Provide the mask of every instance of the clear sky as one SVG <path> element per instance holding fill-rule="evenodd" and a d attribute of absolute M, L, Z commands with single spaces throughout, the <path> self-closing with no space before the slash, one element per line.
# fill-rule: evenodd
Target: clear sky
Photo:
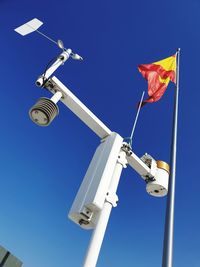
<path fill-rule="evenodd" d="M 151 1 L 113 0 L 92 1 L 68 0 L 46 1 L 0 0 L 0 9 L 1 100 L 0 111 L 1 116 L 0 147 L 1 184 L 0 205 L 0 243 L 23 261 L 25 267 L 81 267 L 91 234 L 68 220 L 67 215 L 94 152 L 100 141 L 98 137 L 89 129 L 60 102 L 60 114 L 49 127 L 41 128 L 32 123 L 28 115 L 28 110 L 40 96 L 52 96 L 47 92 L 34 86 L 36 78 L 41 74 L 49 60 L 61 53 L 57 47 L 36 33 L 23 37 L 14 32 L 14 28 L 35 17 L 45 22 L 40 30 L 56 39 L 62 39 L 66 46 L 81 54 L 85 60 L 80 62 L 70 60 L 56 72 L 56 76 L 67 86 L 113 131 L 117 132 L 124 137 L 129 136 L 136 112 L 136 104 L 147 84 L 137 69 L 138 64 L 154 62 L 174 54 L 177 47 L 181 47 L 180 76 L 180 95 L 178 139 L 174 248 L 174 267 L 200 267 L 199 249 L 200 243 L 199 227 L 200 223 L 199 206 L 199 138 L 200 134 L 199 117 L 199 92 L 200 2 L 196 0 Z M 100 255 L 97 267 L 113 266 L 118 267 L 161 267 L 166 198 L 155 198 L 147 195 L 144 181 L 130 167 L 123 171 L 118 191 L 119 201 L 118 207 L 113 209 Z M 174 91 L 174 85 L 171 83 L 162 99 L 154 104 L 148 104 L 142 109 L 133 142 L 133 150 L 139 157 L 147 152 L 155 158 L 169 162 Z"/>

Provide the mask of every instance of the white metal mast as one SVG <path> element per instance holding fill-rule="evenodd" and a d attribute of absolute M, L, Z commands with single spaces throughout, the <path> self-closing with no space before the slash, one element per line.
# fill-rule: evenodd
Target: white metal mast
<path fill-rule="evenodd" d="M 145 154 L 141 159 L 133 152 L 129 144 L 123 141 L 123 138 L 117 133 L 113 132 L 86 107 L 70 90 L 55 77 L 51 77 L 55 70 L 71 57 L 74 59 L 82 59 L 78 54 L 74 54 L 71 49 L 63 49 L 63 51 L 52 64 L 36 81 L 36 85 L 48 89 L 53 95 L 52 99 L 44 98 L 40 98 L 38 102 L 31 108 L 29 113 L 32 121 L 41 126 L 48 126 L 58 113 L 58 109 L 57 102 L 60 100 L 67 107 L 96 134 L 102 140 L 96 151 L 91 162 L 69 213 L 69 218 L 84 229 L 94 229 L 84 263 L 82 267 L 95 267 L 98 259 L 99 254 L 112 208 L 117 206 L 118 199 L 117 190 L 122 170 L 129 164 L 146 182 L 146 189 L 148 193 L 154 196 L 161 197 L 167 195 L 168 185 L 169 169 L 167 163 L 154 160 L 150 155 Z M 38 29 L 43 23 L 35 18 L 14 30 L 23 35 L 25 35 Z"/>

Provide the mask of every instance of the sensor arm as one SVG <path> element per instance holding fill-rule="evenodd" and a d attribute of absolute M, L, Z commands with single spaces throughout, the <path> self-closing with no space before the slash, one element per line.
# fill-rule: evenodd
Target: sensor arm
<path fill-rule="evenodd" d="M 154 175 L 151 170 L 137 155 L 132 152 L 130 156 L 129 154 L 127 157 L 128 164 L 144 179 L 146 178 L 144 177 L 154 177 Z"/>
<path fill-rule="evenodd" d="M 54 63 L 37 79 L 36 84 L 39 87 L 43 87 L 45 83 L 49 78 L 56 70 L 59 66 L 63 65 L 66 60 L 68 60 L 72 52 L 71 49 L 67 49 L 67 50 L 62 52 L 58 57 Z"/>
<path fill-rule="evenodd" d="M 81 120 L 95 133 L 102 139 L 103 139 L 111 134 L 111 130 L 99 119 L 72 93 L 63 83 L 61 83 L 59 79 L 54 76 L 54 77 L 50 78 L 46 84 L 43 86 L 47 89 L 52 93 L 54 94 L 58 92 L 62 92 L 62 97 L 60 100 Z M 127 160 L 130 166 L 144 179 L 146 178 L 144 177 L 152 177 L 155 175 L 149 167 L 135 154 L 131 151 L 131 153 L 127 153 Z"/>
<path fill-rule="evenodd" d="M 61 101 L 81 120 L 95 133 L 102 139 L 110 135 L 111 134 L 111 130 L 100 120 L 76 97 L 71 91 L 54 76 L 54 77 L 50 78 L 46 84 L 43 86 L 47 89 L 53 94 L 59 91 L 63 94 L 62 95 Z"/>

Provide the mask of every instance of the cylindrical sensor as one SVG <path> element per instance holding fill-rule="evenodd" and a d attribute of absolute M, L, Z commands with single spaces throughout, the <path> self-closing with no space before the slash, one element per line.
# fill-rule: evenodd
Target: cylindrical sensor
<path fill-rule="evenodd" d="M 169 171 L 169 165 L 165 162 L 160 160 L 156 162 L 157 164 L 157 171 L 154 178 L 155 178 L 155 180 L 147 182 L 146 189 L 149 194 L 153 196 L 160 197 L 167 195 L 168 189 Z"/>
<path fill-rule="evenodd" d="M 41 126 L 48 126 L 59 113 L 59 109 L 56 103 L 54 103 L 51 99 L 43 97 L 36 102 L 36 103 L 29 111 L 29 115 L 32 121 L 38 125 Z"/>

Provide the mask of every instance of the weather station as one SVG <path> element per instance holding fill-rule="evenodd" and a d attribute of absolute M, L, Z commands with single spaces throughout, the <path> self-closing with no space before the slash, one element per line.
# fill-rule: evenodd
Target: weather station
<path fill-rule="evenodd" d="M 93 231 L 88 249 L 83 265 L 83 267 L 96 267 L 99 254 L 112 208 L 117 206 L 118 202 L 117 190 L 122 170 L 129 165 L 133 168 L 146 183 L 146 190 L 149 195 L 156 197 L 163 197 L 167 195 L 168 191 L 169 171 L 169 165 L 163 161 L 154 159 L 152 156 L 146 153 L 140 158 L 136 155 L 132 149 L 132 138 L 144 94 L 142 96 L 131 135 L 128 141 L 118 133 L 112 131 L 85 106 L 57 77 L 53 76 L 53 73 L 68 60 L 71 59 L 79 61 L 84 59 L 70 49 L 66 49 L 61 40 L 56 41 L 38 30 L 43 23 L 36 18 L 15 29 L 16 32 L 24 36 L 33 32 L 37 32 L 41 35 L 57 45 L 62 51 L 55 61 L 48 65 L 44 72 L 39 77 L 36 81 L 36 86 L 47 89 L 53 95 L 51 98 L 41 97 L 29 111 L 30 118 L 36 124 L 43 127 L 49 125 L 59 113 L 58 102 L 61 102 L 68 108 L 100 138 L 100 143 L 96 150 L 87 170 L 70 210 L 68 218 L 83 229 L 92 229 Z"/>

